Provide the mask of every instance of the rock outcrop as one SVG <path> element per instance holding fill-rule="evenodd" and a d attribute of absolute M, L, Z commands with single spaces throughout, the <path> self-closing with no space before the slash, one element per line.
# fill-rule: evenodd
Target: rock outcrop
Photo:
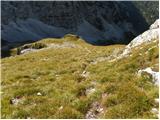
<path fill-rule="evenodd" d="M 132 50 L 132 48 L 136 47 L 143 44 L 143 43 L 147 43 L 156 40 L 154 41 L 159 40 L 159 19 L 154 22 L 156 23 L 153 23 L 150 27 L 150 29 L 146 31 L 132 40 L 126 47 L 125 50 L 124 50 L 122 55 L 125 56 L 129 54 Z"/>
<path fill-rule="evenodd" d="M 144 72 L 145 72 L 151 75 L 153 79 L 154 84 L 158 86 L 159 86 L 159 81 L 160 73 L 158 72 L 153 71 L 151 68 L 145 68 L 147 69 L 140 70 L 138 71 L 138 75 L 140 75 Z"/>

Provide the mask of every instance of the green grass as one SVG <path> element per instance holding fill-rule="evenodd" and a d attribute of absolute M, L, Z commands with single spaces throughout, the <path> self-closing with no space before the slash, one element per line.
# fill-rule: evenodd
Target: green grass
<path fill-rule="evenodd" d="M 2 78 L 1 82 L 2 88 L 2 118 L 25 118 L 29 117 L 34 118 L 80 118 L 84 118 L 92 103 L 98 101 L 103 105 L 105 112 L 99 116 L 102 118 L 155 118 L 150 111 L 154 104 L 153 102 L 154 98 L 158 97 L 158 88 L 154 86 L 149 75 L 145 74 L 141 77 L 137 77 L 137 70 L 152 66 L 154 70 L 158 71 L 158 66 L 154 65 L 158 63 L 158 47 L 152 48 L 154 49 L 144 54 L 147 50 L 158 43 L 145 44 L 142 49 L 135 49 L 132 56 L 119 60 L 113 62 L 105 61 L 94 64 L 89 63 L 99 57 L 105 57 L 111 55 L 114 50 L 122 51 L 125 46 L 123 45 L 99 46 L 95 46 L 85 43 L 82 39 L 72 35 L 67 35 L 63 38 L 58 39 L 50 38 L 41 40 L 37 43 L 45 44 L 45 48 L 37 52 L 31 52 L 27 54 L 17 55 L 10 58 L 4 58 L 1 60 L 2 68 Z M 78 47 L 58 49 L 52 48 L 46 48 L 51 44 L 64 44 L 64 42 L 70 42 L 78 46 Z M 16 105 L 9 104 L 10 99 L 17 96 L 23 97 L 23 102 Z M 95 87 L 96 91 L 90 95 L 86 95 L 86 90 L 91 87 Z M 81 75 L 84 70 L 89 71 L 89 77 L 84 77 Z M 101 96 L 105 93 L 109 95 L 106 98 Z M 43 96 L 36 96 L 39 91 Z M 140 57 L 139 52 L 144 55 Z M 62 105 L 64 108 L 60 109 Z M 32 43 L 34 46 L 36 43 Z"/>

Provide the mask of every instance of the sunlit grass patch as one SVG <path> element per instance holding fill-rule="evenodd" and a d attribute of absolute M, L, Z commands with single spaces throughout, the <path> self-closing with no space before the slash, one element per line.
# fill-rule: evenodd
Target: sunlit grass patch
<path fill-rule="evenodd" d="M 123 45 L 99 46 L 95 46 L 85 43 L 82 39 L 72 35 L 68 35 L 63 38 L 52 38 L 44 39 L 38 42 L 48 46 L 51 44 L 63 44 L 66 42 L 70 42 L 79 46 L 77 47 L 65 47 L 61 49 L 45 47 L 44 49 L 26 54 L 16 55 L 17 56 L 2 59 L 2 79 L 1 83 L 2 87 L 2 118 L 76 118 L 84 118 L 87 112 L 91 107 L 92 103 L 99 102 L 104 109 L 104 114 L 100 114 L 99 118 L 155 118 L 150 111 L 152 107 L 156 106 L 153 99 L 158 98 L 158 87 L 154 86 L 151 76 L 145 73 L 138 77 L 138 70 L 149 67 L 153 67 L 158 72 L 157 62 L 158 64 L 158 48 L 156 47 L 148 51 L 147 50 L 158 43 L 149 44 L 142 46 L 142 49 L 133 49 L 132 55 L 112 62 L 107 59 L 100 61 L 95 64 L 91 64 L 100 58 L 106 58 L 112 56 L 110 59 L 118 57 L 118 56 L 122 51 L 125 46 Z M 23 102 L 17 105 L 10 104 L 10 100 L 15 97 L 19 97 L 23 98 Z M 146 54 L 141 55 L 141 54 L 146 52 Z"/>

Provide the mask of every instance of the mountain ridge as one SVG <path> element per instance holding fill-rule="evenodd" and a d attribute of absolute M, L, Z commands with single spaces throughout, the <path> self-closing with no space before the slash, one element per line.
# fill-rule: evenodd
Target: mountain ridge
<path fill-rule="evenodd" d="M 39 37 L 44 38 L 44 36 L 50 37 L 52 34 L 52 37 L 62 37 L 64 34 L 69 33 L 76 34 L 83 37 L 87 42 L 99 44 L 98 43 L 103 40 L 103 44 L 110 44 L 110 42 L 115 43 L 127 43 L 136 36 L 146 30 L 153 21 L 158 18 L 158 6 L 157 2 L 144 2 L 146 1 L 138 2 L 90 2 L 85 1 L 79 2 L 80 1 L 70 2 L 57 1 L 43 2 L 38 2 L 34 1 L 30 2 L 22 1 L 24 2 L 12 2 L 2 1 L 2 32 L 2 40 L 13 41 L 17 40 L 15 41 L 34 40 L 39 40 Z M 62 31 L 60 35 L 58 32 L 56 36 L 54 32 L 60 29 L 67 29 Z M 33 31 L 33 28 L 39 28 L 41 32 L 37 34 L 37 30 Z M 23 37 L 28 35 L 31 30 L 33 34 L 30 33 L 31 38 Z M 29 18 L 34 20 L 35 25 L 31 24 Z M 27 30 L 23 27 L 24 25 L 29 26 Z M 151 9 L 145 8 L 145 6 L 151 6 Z M 38 27 L 43 25 L 45 29 Z M 53 34 L 47 32 L 51 30 Z M 150 20 L 147 24 L 146 20 Z M 144 12 L 147 11 L 148 15 Z M 136 19 L 133 18 L 137 15 Z M 10 33 L 9 35 L 6 33 Z"/>

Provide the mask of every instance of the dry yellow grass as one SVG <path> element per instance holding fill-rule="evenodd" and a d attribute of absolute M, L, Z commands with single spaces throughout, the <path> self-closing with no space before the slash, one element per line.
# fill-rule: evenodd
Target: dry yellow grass
<path fill-rule="evenodd" d="M 32 52 L 2 59 L 2 78 L 1 82 L 2 88 L 2 118 L 84 118 L 92 103 L 97 101 L 104 106 L 104 113 L 100 114 L 98 118 L 155 118 L 150 109 L 154 106 L 153 101 L 155 97 L 158 97 L 158 89 L 151 83 L 151 78 L 146 75 L 143 77 L 137 77 L 136 73 L 140 69 L 155 65 L 158 61 L 158 47 L 154 48 L 151 53 L 143 54 L 149 48 L 157 44 L 157 43 L 148 44 L 143 46 L 143 49 L 135 49 L 132 57 L 128 57 L 117 61 L 111 62 L 108 60 L 101 61 L 96 64 L 90 64 L 99 58 L 105 58 L 111 55 L 116 51 L 120 53 L 125 46 L 123 45 L 99 46 L 95 46 L 85 43 L 81 38 L 77 38 L 77 36 L 68 35 L 60 39 L 56 39 L 50 38 L 41 40 L 37 43 L 45 43 L 48 47 Z M 8 101 L 20 95 L 20 102 L 16 105 L 12 104 Z M 90 88 L 95 88 L 94 92 L 88 95 L 85 91 Z M 81 75 L 85 71 L 89 73 L 87 77 Z M 61 46 L 62 47 L 50 47 L 52 44 Z M 103 94 L 108 94 L 110 97 L 102 97 Z M 62 46 L 67 42 L 67 47 Z M 139 52 L 144 55 L 140 57 Z M 155 71 L 159 69 L 154 66 Z M 37 93 L 41 93 L 41 95 L 37 95 Z M 74 44 L 77 47 L 73 47 Z"/>

